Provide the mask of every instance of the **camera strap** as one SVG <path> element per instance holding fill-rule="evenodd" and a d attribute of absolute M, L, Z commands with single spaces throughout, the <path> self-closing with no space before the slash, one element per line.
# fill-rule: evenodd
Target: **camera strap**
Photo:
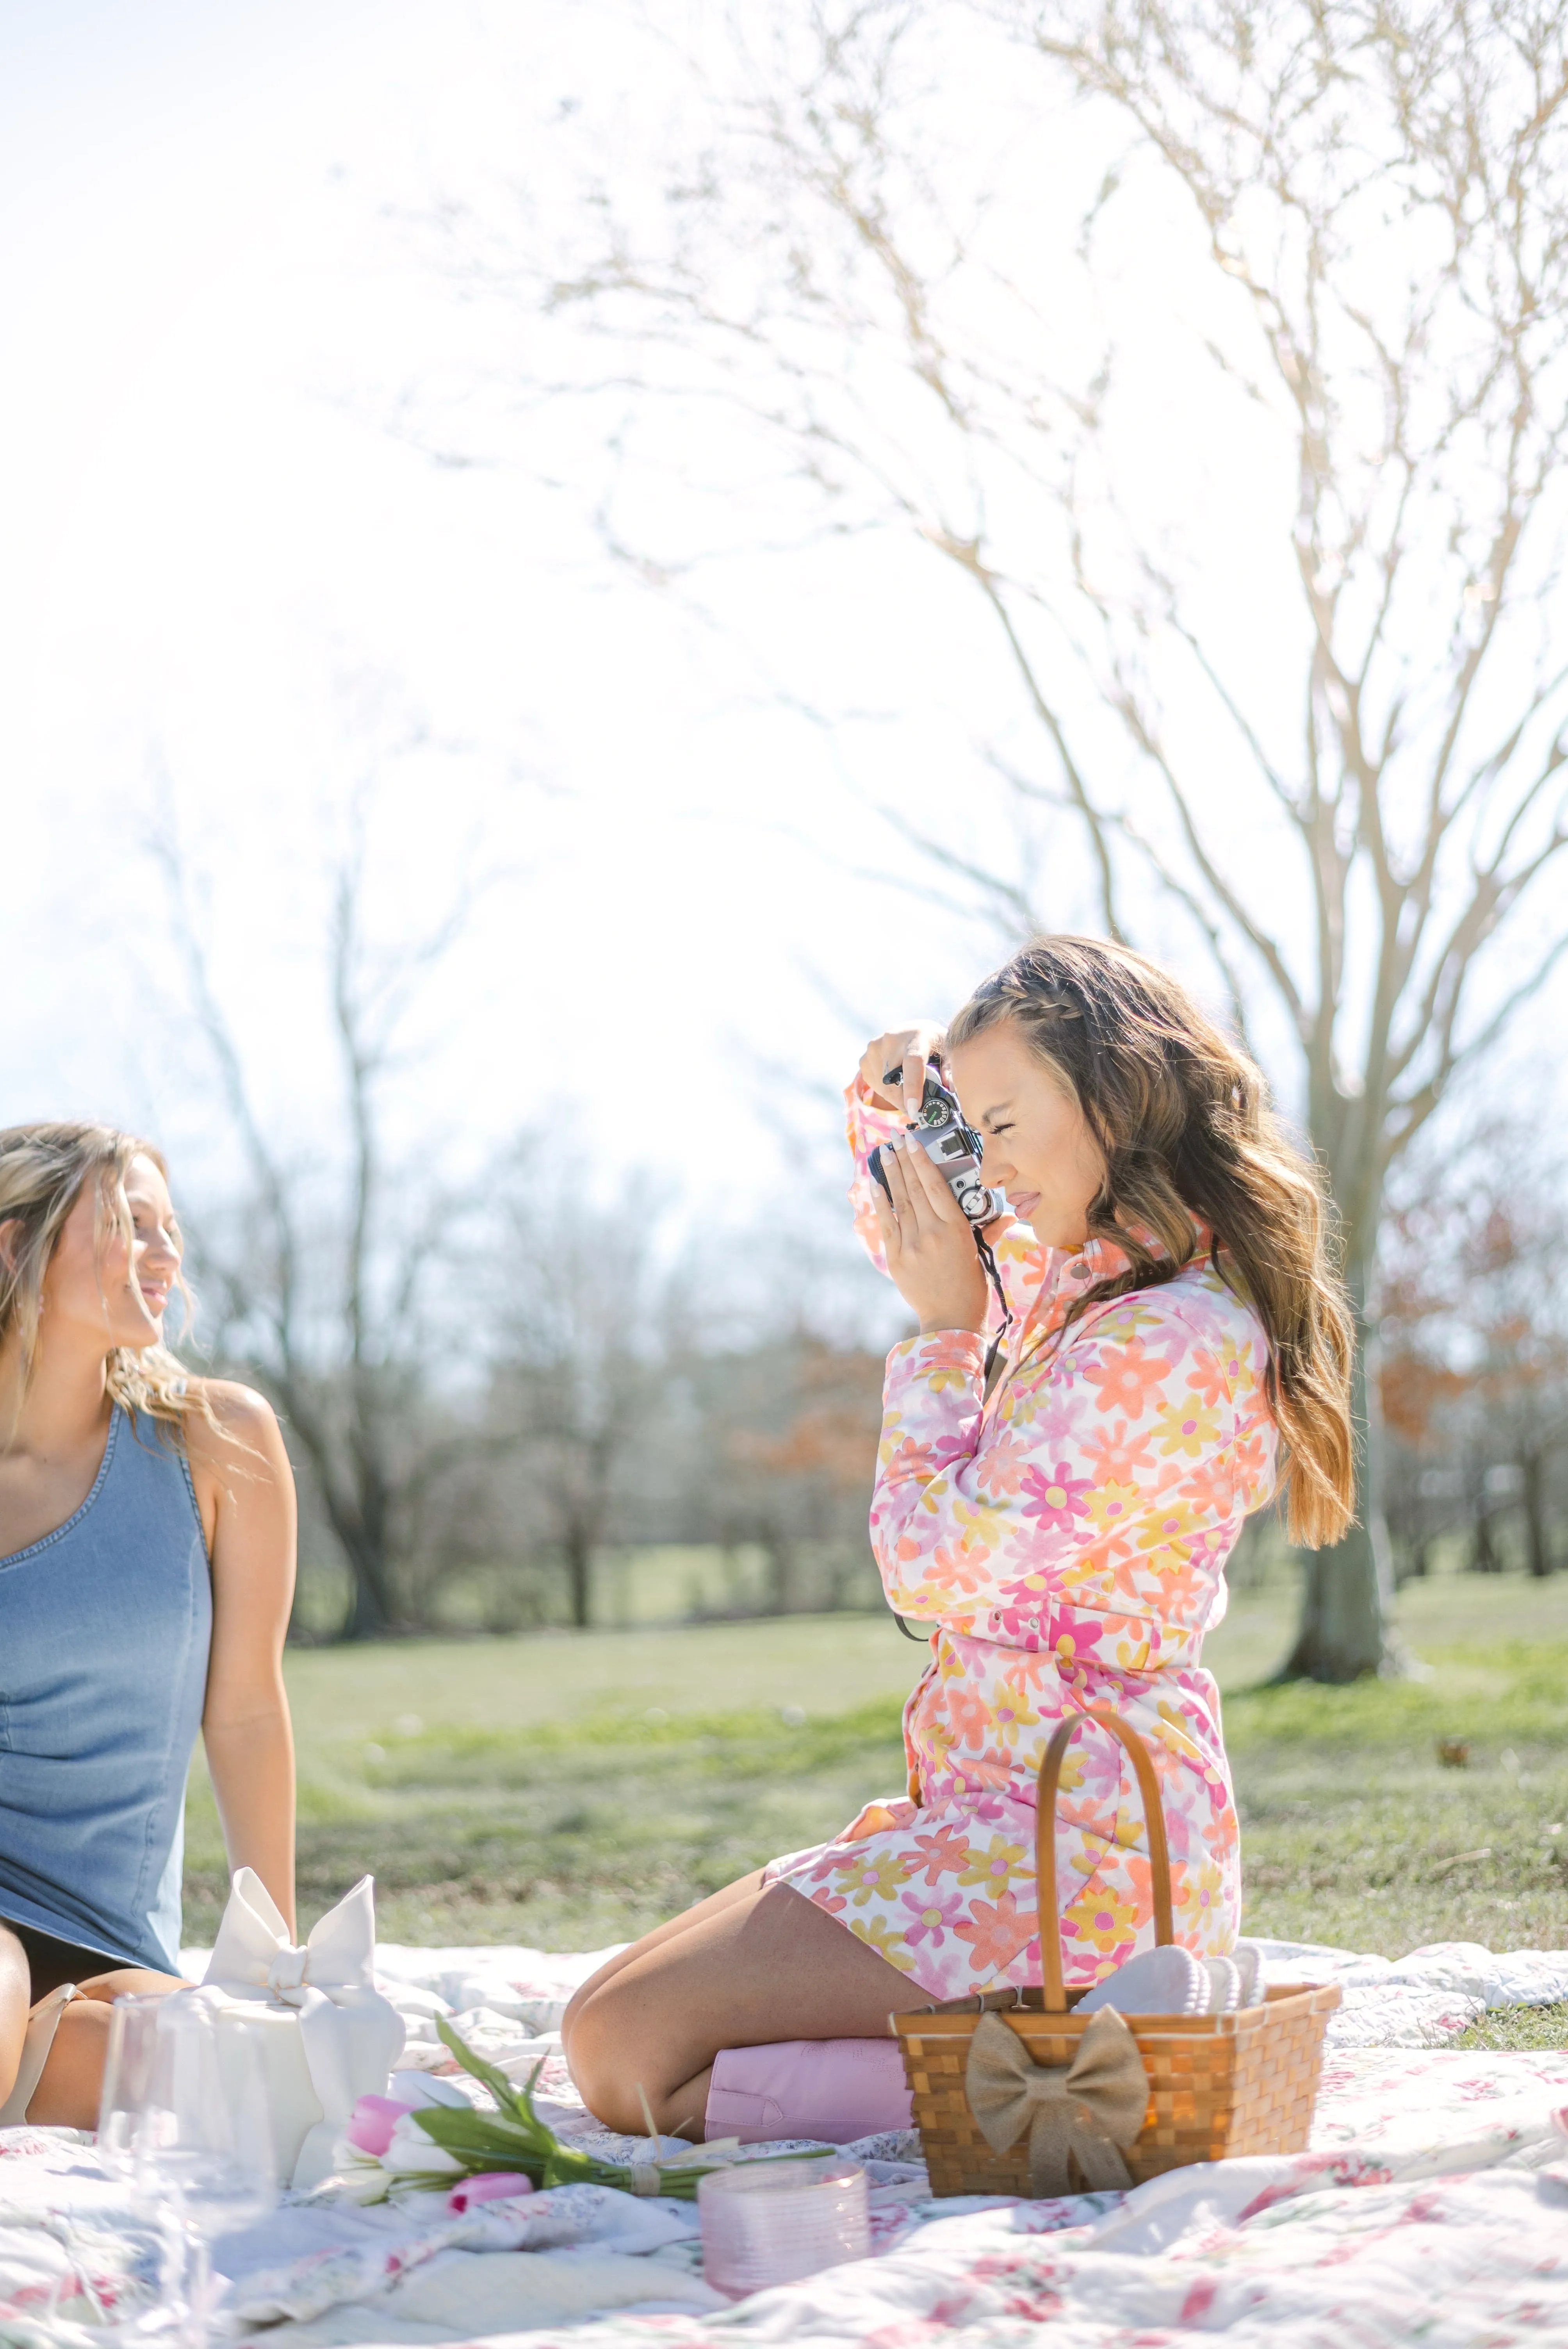
<path fill-rule="evenodd" d="M 992 1340 L 985 1358 L 983 1402 L 988 1399 L 1006 1365 L 1004 1345 L 1012 1320 L 993 1247 L 978 1226 L 973 1227 L 975 1245 L 987 1278 L 1002 1313 L 1001 1326 Z"/>

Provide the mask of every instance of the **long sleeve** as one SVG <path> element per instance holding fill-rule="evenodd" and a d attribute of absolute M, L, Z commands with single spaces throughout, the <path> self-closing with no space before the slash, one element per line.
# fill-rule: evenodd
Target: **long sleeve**
<path fill-rule="evenodd" d="M 885 1274 L 887 1268 L 873 1202 L 874 1183 L 869 1170 L 869 1157 L 876 1147 L 892 1141 L 904 1131 L 904 1121 L 896 1113 L 871 1101 L 858 1074 L 845 1090 L 846 1136 L 855 1169 L 849 1193 L 856 1233 L 876 1269 Z M 1010 1345 L 1036 1303 L 1054 1260 L 1054 1252 L 1043 1248 L 1029 1226 L 1015 1220 L 988 1233 L 1011 1319 Z M 994 1330 L 1000 1319 L 994 1296 L 989 1306 L 989 1329 Z"/>
<path fill-rule="evenodd" d="M 1255 1505 L 1272 1481 L 1273 1429 L 1262 1399 L 1262 1334 L 1252 1313 L 1232 1296 L 1184 1287 L 1140 1292 L 1091 1313 L 1059 1349 L 1046 1344 L 1019 1366 L 988 1423 L 982 1410 L 982 1340 L 948 1331 L 904 1340 L 889 1357 L 879 1475 L 872 1513 L 872 1537 L 889 1602 L 898 1613 L 985 1639 L 1061 1638 L 1047 1627 L 1082 1612 L 1126 1626 L 1140 1619 L 1201 1631 L 1193 1614 L 1212 1601 L 1215 1557 L 1230 1547 L 1237 1511 Z"/>

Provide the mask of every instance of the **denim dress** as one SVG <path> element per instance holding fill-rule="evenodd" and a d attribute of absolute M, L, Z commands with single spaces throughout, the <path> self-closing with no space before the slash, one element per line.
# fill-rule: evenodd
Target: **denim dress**
<path fill-rule="evenodd" d="M 0 1917 L 129 1965 L 179 1971 L 185 1780 L 204 1704 L 211 1627 L 211 1568 L 188 1464 L 160 1423 L 115 1406 L 101 1466 L 85 1501 L 63 1526 L 0 1562 Z"/>

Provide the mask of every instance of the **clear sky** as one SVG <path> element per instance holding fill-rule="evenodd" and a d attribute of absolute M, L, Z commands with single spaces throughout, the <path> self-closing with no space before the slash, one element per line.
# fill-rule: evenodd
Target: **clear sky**
<path fill-rule="evenodd" d="M 544 497 L 521 470 L 453 475 L 386 429 L 391 410 L 450 352 L 452 305 L 392 212 L 428 200 L 443 148 L 504 135 L 490 83 L 498 55 L 564 22 L 562 10 L 500 11 L 502 27 L 431 0 L 13 0 L 0 10 L 0 270 L 10 357 L 0 376 L 0 639 L 8 648 L 4 793 L 19 896 L 9 940 L 31 1017 L 6 1024 L 0 1116 L 95 1111 L 155 1123 L 182 1145 L 211 1142 L 203 1055 L 185 1019 L 146 833 L 172 820 L 206 901 L 215 972 L 272 1114 L 307 1130 L 329 1080 L 314 952 L 333 810 L 377 751 L 425 729 L 454 748 L 390 761 L 373 916 L 394 947 L 438 915 L 465 854 L 495 883 L 430 1009 L 418 1100 L 482 1139 L 569 1097 L 587 1119 L 593 1153 L 690 1171 L 695 1147 L 680 1116 L 723 1092 L 748 1147 L 770 1148 L 768 1111 L 796 1100 L 757 1069 L 840 1078 L 857 1026 L 912 1003 L 943 1009 L 988 958 L 991 941 L 861 876 L 912 859 L 843 795 L 833 743 L 771 703 L 753 665 L 646 592 L 609 577 L 571 502 Z"/>
<path fill-rule="evenodd" d="M 418 223 L 454 168 L 518 168 L 517 128 L 548 88 L 620 70 L 596 0 L 477 8 L 424 0 L 0 0 L 0 285 L 8 359 L 0 373 L 0 639 L 8 670 L 0 724 L 13 1016 L 0 1054 L 0 1119 L 92 1112 L 153 1126 L 195 1165 L 223 1152 L 208 1065 L 189 1018 L 150 835 L 179 836 L 218 989 L 274 1130 L 304 1143 L 319 1131 L 332 1088 L 320 965 L 323 877 L 356 777 L 381 771 L 369 922 L 394 958 L 439 918 L 464 868 L 489 884 L 415 1027 L 425 1053 L 397 1096 L 405 1133 L 433 1127 L 478 1150 L 520 1121 L 561 1115 L 566 1167 L 653 1164 L 699 1195 L 789 1182 L 796 1132 L 820 1125 L 806 1088 L 841 1081 L 871 1023 L 950 1007 L 996 955 L 984 926 L 891 889 L 883 876 L 929 877 L 916 853 L 864 804 L 867 792 L 998 854 L 980 741 L 1006 678 L 981 616 L 901 546 L 841 551 L 807 579 L 758 564 L 744 583 L 744 644 L 606 566 L 578 498 L 539 487 L 522 429 L 493 468 L 443 469 L 400 429 L 471 349 L 453 291 L 429 271 Z M 874 681 L 871 716 L 850 734 L 786 707 L 773 688 L 805 637 Z M 1066 925 L 1089 912 L 1066 838 L 1050 910 Z M 1232 560 L 1234 525 L 1214 509 L 1215 548 Z"/>

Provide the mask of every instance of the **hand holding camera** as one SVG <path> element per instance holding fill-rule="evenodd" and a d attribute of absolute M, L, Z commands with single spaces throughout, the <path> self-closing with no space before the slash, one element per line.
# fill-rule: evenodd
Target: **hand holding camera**
<path fill-rule="evenodd" d="M 934 1050 L 921 1069 L 919 1095 L 911 1091 L 913 1050 L 934 1041 L 929 1029 L 891 1031 L 872 1044 L 861 1066 L 869 1088 L 892 1104 L 901 1089 L 910 1115 L 905 1134 L 872 1153 L 868 1166 L 877 1188 L 873 1195 L 890 1276 L 920 1316 L 923 1332 L 946 1329 L 983 1330 L 987 1315 L 986 1278 L 995 1266 L 981 1237 L 982 1226 L 1006 1212 L 1004 1195 L 985 1186 L 980 1167 L 984 1146 L 980 1134 L 965 1123 L 956 1096 L 945 1086 Z M 885 1051 L 879 1084 L 865 1065 Z"/>
<path fill-rule="evenodd" d="M 906 1138 L 881 1151 L 882 1177 L 872 1194 L 889 1274 L 919 1319 L 923 1334 L 943 1330 L 983 1330 L 987 1316 L 986 1278 L 974 1244 L 973 1229 L 946 1184 L 919 1145 Z"/>
<path fill-rule="evenodd" d="M 944 1035 L 939 1022 L 917 1021 L 882 1033 L 868 1044 L 859 1064 L 859 1073 L 869 1095 L 881 1105 L 893 1110 L 911 1122 L 919 1118 L 929 1062 L 941 1061 Z"/>

